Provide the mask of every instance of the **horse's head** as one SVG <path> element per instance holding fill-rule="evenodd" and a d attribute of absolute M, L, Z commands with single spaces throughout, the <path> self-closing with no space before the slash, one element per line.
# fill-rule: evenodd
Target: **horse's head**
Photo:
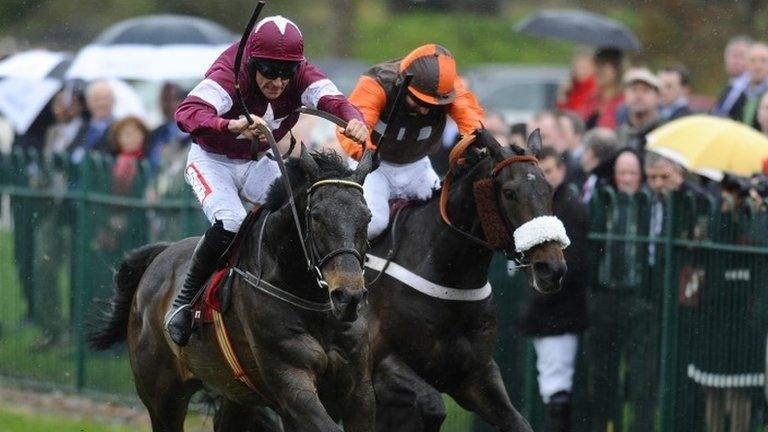
<path fill-rule="evenodd" d="M 306 219 L 307 244 L 320 284 L 328 289 L 334 316 L 343 321 L 353 321 L 357 319 L 359 307 L 366 301 L 367 295 L 363 273 L 363 260 L 367 247 L 367 226 L 372 216 L 363 197 L 362 183 L 372 168 L 372 153 L 366 152 L 354 172 L 347 170 L 346 165 L 336 153 L 325 153 L 310 155 L 303 146 L 299 163 L 305 173 L 310 185 L 307 194 Z M 329 165 L 337 167 L 329 170 Z"/>
<path fill-rule="evenodd" d="M 517 261 L 528 268 L 533 287 L 538 291 L 545 293 L 558 290 L 563 276 L 567 270 L 562 250 L 569 242 L 562 223 L 552 215 L 552 188 L 547 182 L 538 166 L 535 156 L 541 148 L 541 139 L 537 129 L 529 136 L 527 150 L 517 146 L 503 147 L 486 131 L 482 130 L 477 133 L 477 145 L 485 147 L 493 160 L 492 187 L 487 182 L 486 191 L 488 195 L 493 194 L 499 213 L 501 227 L 493 227 L 489 229 L 487 220 L 483 220 L 483 227 L 488 241 L 496 247 L 505 250 L 508 255 L 515 257 Z M 482 194 L 482 187 L 476 184 L 475 188 L 479 206 L 478 211 L 482 217 L 483 210 L 478 193 Z M 502 233 L 489 239 L 489 231 Z"/>

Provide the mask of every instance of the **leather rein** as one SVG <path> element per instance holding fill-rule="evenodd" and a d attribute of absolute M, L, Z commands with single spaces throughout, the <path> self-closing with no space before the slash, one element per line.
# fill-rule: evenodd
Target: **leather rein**
<path fill-rule="evenodd" d="M 490 250 L 504 250 L 510 259 L 514 260 L 520 267 L 530 266 L 526 261 L 524 253 L 510 252 L 515 251 L 513 237 L 506 220 L 499 211 L 499 204 L 495 194 L 491 203 L 481 203 L 479 199 L 476 199 L 477 210 L 481 217 L 481 224 L 487 240 L 492 227 L 495 233 L 493 244 L 455 226 L 451 221 L 448 209 L 450 189 L 454 175 L 458 168 L 466 165 L 467 159 L 462 156 L 467 149 L 476 143 L 476 135 L 470 134 L 461 139 L 454 147 L 450 153 L 449 160 L 449 168 L 442 185 L 439 204 L 440 213 L 442 221 L 450 228 L 474 243 Z M 481 190 L 485 188 L 487 192 L 492 192 L 493 182 L 500 172 L 516 163 L 530 163 L 538 166 L 538 160 L 533 155 L 515 155 L 494 164 L 489 178 L 477 181 L 474 185 L 476 198 Z M 482 215 L 489 216 L 483 219 Z"/>

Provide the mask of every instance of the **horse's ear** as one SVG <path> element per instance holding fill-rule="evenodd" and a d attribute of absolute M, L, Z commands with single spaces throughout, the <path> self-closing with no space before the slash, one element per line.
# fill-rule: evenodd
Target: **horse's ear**
<path fill-rule="evenodd" d="M 317 164 L 312 156 L 307 149 L 305 145 L 302 140 L 301 145 L 301 151 L 299 160 L 299 164 L 305 173 L 310 183 L 314 183 L 319 179 L 320 175 L 320 170 Z"/>
<path fill-rule="evenodd" d="M 490 132 L 483 128 L 484 129 L 477 129 L 475 133 L 481 145 L 487 149 L 489 153 L 495 160 L 500 161 L 506 158 L 505 152 L 503 148 L 500 143 L 496 140 Z"/>
<path fill-rule="evenodd" d="M 362 185 L 366 177 L 373 169 L 373 161 L 374 153 L 368 150 L 367 147 L 364 147 L 363 154 L 354 172 L 351 177 L 351 180 L 357 183 Z"/>
<path fill-rule="evenodd" d="M 540 131 L 537 127 L 530 135 L 527 140 L 527 148 L 530 154 L 538 157 L 541 151 L 542 147 L 542 141 Z"/>

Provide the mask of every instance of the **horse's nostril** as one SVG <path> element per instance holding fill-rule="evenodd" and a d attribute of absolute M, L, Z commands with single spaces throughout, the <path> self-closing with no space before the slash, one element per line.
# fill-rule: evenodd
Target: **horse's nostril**
<path fill-rule="evenodd" d="M 548 262 L 538 262 L 533 264 L 533 269 L 536 275 L 540 278 L 546 280 L 558 281 L 562 278 L 566 271 L 566 265 L 561 262 L 556 262 L 552 263 Z"/>
<path fill-rule="evenodd" d="M 538 262 L 533 264 L 533 269 L 535 274 L 540 278 L 545 279 L 551 279 L 554 275 L 553 270 L 548 263 L 544 262 Z"/>
<path fill-rule="evenodd" d="M 344 304 L 348 303 L 350 299 L 350 295 L 346 289 L 338 289 L 331 292 L 330 295 L 333 302 L 338 305 Z"/>

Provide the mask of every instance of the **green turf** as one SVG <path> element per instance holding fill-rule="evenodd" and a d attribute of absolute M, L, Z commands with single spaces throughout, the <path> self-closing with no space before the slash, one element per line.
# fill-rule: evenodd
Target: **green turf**
<path fill-rule="evenodd" d="M 60 432 L 138 432 L 149 431 L 149 428 L 138 428 L 135 426 L 120 426 L 100 424 L 92 421 L 65 416 L 57 415 L 48 415 L 40 413 L 31 414 L 0 408 L 0 431 L 5 432 L 49 432 L 53 431 Z"/>

